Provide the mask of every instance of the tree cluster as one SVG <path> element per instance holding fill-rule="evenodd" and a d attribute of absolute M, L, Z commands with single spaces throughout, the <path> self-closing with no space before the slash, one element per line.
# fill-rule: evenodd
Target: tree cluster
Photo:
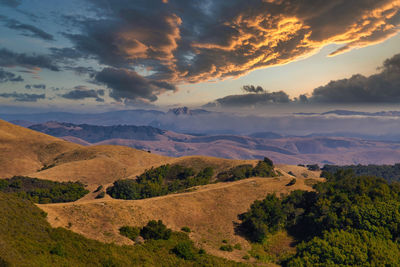
<path fill-rule="evenodd" d="M 263 161 L 259 161 L 255 167 L 249 164 L 240 165 L 232 168 L 227 171 L 219 173 L 217 176 L 218 180 L 225 181 L 235 181 L 245 179 L 251 177 L 273 177 L 277 176 L 274 170 L 273 162 L 269 158 L 265 157 Z"/>
<path fill-rule="evenodd" d="M 348 165 L 344 166 L 330 165 L 324 165 L 321 176 L 323 177 L 327 175 L 326 172 L 331 174 L 335 174 L 339 170 L 352 170 L 356 176 L 364 175 L 380 177 L 385 179 L 390 182 L 395 181 L 400 181 L 400 163 L 392 165 Z"/>
<path fill-rule="evenodd" d="M 26 198 L 36 203 L 44 204 L 47 203 L 51 203 L 72 202 L 81 198 L 89 192 L 89 191 L 85 189 L 83 184 L 79 182 L 58 182 L 34 178 L 19 176 L 11 177 L 13 178 L 0 180 L 0 191 L 8 193 L 14 193 L 21 197 Z"/>
<path fill-rule="evenodd" d="M 179 165 L 171 165 L 167 164 L 156 168 L 152 168 L 146 171 L 135 179 L 117 180 L 111 187 L 107 188 L 107 194 L 114 198 L 123 199 L 141 199 L 164 195 L 175 192 L 181 191 L 194 186 L 209 184 L 213 175 L 213 170 L 211 167 L 207 167 L 196 173 L 193 168 L 190 168 Z"/>
<path fill-rule="evenodd" d="M 297 247 L 297 254 L 282 264 L 289 266 L 331 266 L 336 265 L 385 266 L 398 266 L 400 262 L 398 255 L 400 255 L 400 184 L 396 183 L 389 184 L 383 179 L 370 176 L 357 176 L 350 171 L 338 171 L 335 175 L 326 174 L 327 181 L 314 186 L 315 192 L 294 191 L 290 194 L 279 198 L 273 194 L 269 194 L 264 200 L 253 203 L 249 211 L 239 216 L 242 221 L 240 229 L 252 242 L 261 242 L 278 230 L 286 230 L 301 242 Z"/>

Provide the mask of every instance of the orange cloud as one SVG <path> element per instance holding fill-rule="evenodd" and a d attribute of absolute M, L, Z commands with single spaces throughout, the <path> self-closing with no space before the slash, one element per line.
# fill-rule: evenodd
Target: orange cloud
<path fill-rule="evenodd" d="M 400 1 L 377 1 L 370 7 L 366 6 L 357 10 L 345 10 L 336 3 L 327 3 L 316 12 L 302 11 L 301 7 L 295 6 L 287 1 L 264 1 L 265 5 L 258 5 L 257 9 L 250 7 L 244 10 L 229 21 L 225 21 L 222 25 L 233 34 L 226 37 L 224 32 L 215 33 L 224 36 L 220 38 L 210 38 L 218 41 L 208 42 L 192 42 L 192 47 L 196 51 L 197 59 L 188 71 L 181 72 L 179 78 L 184 81 L 194 83 L 215 79 L 223 79 L 227 77 L 235 77 L 243 75 L 255 69 L 288 63 L 303 57 L 309 56 L 320 50 L 324 46 L 328 44 L 343 44 L 343 46 L 329 55 L 333 56 L 348 51 L 354 48 L 372 45 L 384 41 L 399 32 L 399 26 L 394 16 L 399 16 Z M 287 12 L 275 12 L 272 10 L 283 10 Z M 336 14 L 337 10 L 344 12 Z"/>

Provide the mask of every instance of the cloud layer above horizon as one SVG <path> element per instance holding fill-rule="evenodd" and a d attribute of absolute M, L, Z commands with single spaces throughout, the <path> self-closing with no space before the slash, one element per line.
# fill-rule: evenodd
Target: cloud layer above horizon
<path fill-rule="evenodd" d="M 396 0 L 378 0 L 328 1 L 306 0 L 302 1 L 262 0 L 241 1 L 203 0 L 140 0 L 136 1 L 122 0 L 86 0 L 87 16 L 63 14 L 62 20 L 73 29 L 63 31 L 62 36 L 72 44 L 63 48 L 50 46 L 48 54 L 18 52 L 0 47 L 0 67 L 5 68 L 21 67 L 30 70 L 46 69 L 55 72 L 72 70 L 86 77 L 90 83 L 107 88 L 110 98 L 121 103 L 133 101 L 155 102 L 163 92 L 175 92 L 180 84 L 220 80 L 244 75 L 256 69 L 285 64 L 312 55 L 328 44 L 340 44 L 340 48 L 329 55 L 334 56 L 349 50 L 382 42 L 399 32 L 400 18 L 400 2 Z M 57 37 L 36 26 L 1 15 L 0 20 L 10 29 L 52 44 Z M 339 87 L 339 82 L 316 89 L 311 97 L 315 101 L 332 101 Z M 72 87 L 70 96 L 67 92 L 62 97 L 70 99 L 81 99 L 92 98 L 98 100 L 97 91 L 78 91 Z M 264 101 L 289 102 L 283 94 L 279 92 L 272 95 L 263 92 Z M 351 86 L 372 81 L 361 81 L 369 78 L 356 76 L 346 81 Z M 2 0 L 0 4 L 16 9 L 22 1 Z M 14 76 L 2 68 L 3 81 L 17 81 L 18 76 Z M 89 67 L 78 62 L 89 60 L 98 63 Z M 346 97 L 350 101 L 359 99 L 350 92 Z M 367 98 L 375 98 L 374 93 L 366 88 Z M 391 98 L 394 94 L 387 91 L 381 99 Z M 248 103 L 255 97 L 246 96 Z"/>
<path fill-rule="evenodd" d="M 207 104 L 203 107 L 260 107 L 272 104 L 286 104 L 290 103 L 311 104 L 319 104 L 323 103 L 336 104 L 366 104 L 389 103 L 400 103 L 400 54 L 397 54 L 392 57 L 384 61 L 379 73 L 366 77 L 360 74 L 353 75 L 351 78 L 332 81 L 325 85 L 314 89 L 310 96 L 304 94 L 292 99 L 283 91 L 275 92 L 267 92 L 260 86 L 248 85 L 242 87 L 245 94 L 225 96 Z"/>

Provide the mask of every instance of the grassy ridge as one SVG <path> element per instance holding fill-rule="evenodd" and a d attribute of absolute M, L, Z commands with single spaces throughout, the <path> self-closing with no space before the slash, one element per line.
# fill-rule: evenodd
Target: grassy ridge
<path fill-rule="evenodd" d="M 13 194 L 0 193 L 0 265 L 11 266 L 242 266 L 244 265 L 204 254 L 200 255 L 191 260 L 185 260 L 176 256 L 172 251 L 180 243 L 184 241 L 191 242 L 185 233 L 172 233 L 170 240 L 154 240 L 146 241 L 143 245 L 127 246 L 119 246 L 111 244 L 106 244 L 86 238 L 63 228 L 51 228 L 45 218 L 46 214 L 38 208 L 31 201 L 14 196 Z"/>

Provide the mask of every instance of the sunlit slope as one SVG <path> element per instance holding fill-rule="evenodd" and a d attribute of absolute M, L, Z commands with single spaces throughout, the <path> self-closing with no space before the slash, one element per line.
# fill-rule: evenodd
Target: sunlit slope
<path fill-rule="evenodd" d="M 42 209 L 48 213 L 49 222 L 55 227 L 60 226 L 65 227 L 70 225 L 72 230 L 88 237 L 107 242 L 115 242 L 121 244 L 130 244 L 131 241 L 118 234 L 119 227 L 126 225 L 144 225 L 149 219 L 162 219 L 167 226 L 175 230 L 180 230 L 183 226 L 187 226 L 192 230 L 191 237 L 196 243 L 198 247 L 202 247 L 212 254 L 236 260 L 240 260 L 250 247 L 249 243 L 241 237 L 235 234 L 235 223 L 238 215 L 248 210 L 251 204 L 258 199 L 262 199 L 269 193 L 287 193 L 294 189 L 312 190 L 310 185 L 314 182 L 322 180 L 317 172 L 312 172 L 303 167 L 279 165 L 277 169 L 284 175 L 276 178 L 253 178 L 232 182 L 211 184 L 197 187 L 194 191 L 185 193 L 175 194 L 141 200 L 120 200 L 112 199 L 107 195 L 105 199 L 80 201 L 67 204 L 39 205 Z M 225 252 L 218 250 L 224 239 L 233 244 L 240 243 L 244 249 L 231 252 Z M 302 174 L 310 178 L 297 177 L 296 185 L 286 186 L 293 177 L 285 171 Z"/>
<path fill-rule="evenodd" d="M 15 175 L 26 175 L 30 173 L 35 172 L 40 169 L 49 162 L 57 155 L 71 150 L 80 148 L 81 146 L 31 130 L 0 120 L 0 177 L 9 177 Z"/>
<path fill-rule="evenodd" d="M 2 121 L 0 121 L 0 177 L 4 178 L 16 175 L 23 175 L 57 181 L 80 181 L 88 185 L 90 190 L 102 185 L 106 186 L 118 179 L 134 178 L 147 169 L 169 163 L 176 163 L 193 167 L 198 170 L 207 166 L 213 167 L 216 173 L 241 164 L 254 164 L 256 161 L 229 160 L 209 157 L 193 156 L 178 158 L 167 157 L 123 146 L 104 145 L 92 146 L 82 146 Z M 89 195 L 85 198 L 90 198 L 95 196 Z"/>

